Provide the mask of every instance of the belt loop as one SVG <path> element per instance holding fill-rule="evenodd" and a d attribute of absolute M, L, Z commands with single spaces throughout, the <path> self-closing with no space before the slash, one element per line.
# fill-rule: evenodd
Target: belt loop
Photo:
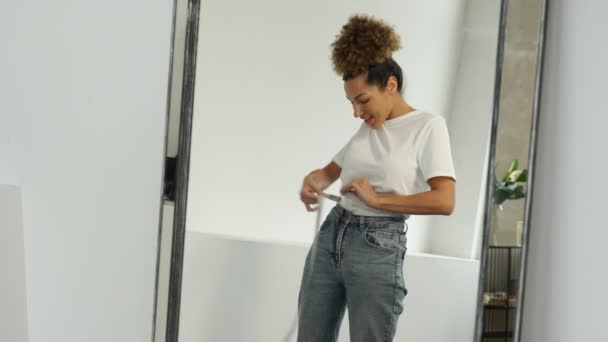
<path fill-rule="evenodd" d="M 350 218 L 351 216 L 349 211 L 345 209 L 342 213 L 342 223 L 346 223 L 350 221 Z"/>
<path fill-rule="evenodd" d="M 361 230 L 362 229 L 364 229 L 365 225 L 365 217 L 363 216 L 359 216 L 359 221 Z"/>

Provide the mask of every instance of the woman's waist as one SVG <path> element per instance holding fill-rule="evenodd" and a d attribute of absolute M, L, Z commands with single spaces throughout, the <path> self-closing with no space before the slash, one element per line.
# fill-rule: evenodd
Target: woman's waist
<path fill-rule="evenodd" d="M 386 219 L 386 218 L 394 220 L 403 221 L 408 219 L 409 215 L 400 213 L 381 210 L 370 207 L 364 202 L 357 197 L 350 194 L 346 194 L 338 204 L 343 210 L 345 210 L 358 217 L 360 216 L 368 218 L 371 220 L 380 219 Z"/>
<path fill-rule="evenodd" d="M 331 211 L 328 216 L 329 219 L 333 219 L 340 225 L 347 225 L 348 227 L 364 229 L 368 230 L 373 229 L 390 229 L 398 231 L 403 231 L 404 229 L 406 217 L 402 215 L 396 214 L 392 216 L 359 215 L 350 210 L 344 208 L 341 204 L 337 204 Z"/>

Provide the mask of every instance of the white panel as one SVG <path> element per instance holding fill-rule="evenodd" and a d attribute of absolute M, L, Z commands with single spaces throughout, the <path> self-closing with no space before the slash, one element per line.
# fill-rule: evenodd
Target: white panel
<path fill-rule="evenodd" d="M 2 281 L 0 281 L 0 341 L 21 342 L 27 342 L 27 322 L 25 264 L 24 257 L 24 242 L 22 222 L 21 197 L 17 187 L 0 184 L 0 274 L 2 274 Z"/>
<path fill-rule="evenodd" d="M 180 317 L 180 342 L 217 341 L 243 341 L 254 342 L 283 341 L 293 324 L 296 317 L 298 293 L 304 262 L 309 246 L 302 244 L 286 244 L 239 240 L 204 233 L 188 232 L 186 236 L 186 246 Z M 408 294 L 405 299 L 403 313 L 399 319 L 395 342 L 422 341 L 426 342 L 473 341 L 479 261 L 408 252 L 404 261 L 404 276 Z M 340 331 L 339 342 L 349 342 L 348 314 L 346 312 Z M 295 341 L 295 333 L 289 341 Z"/>

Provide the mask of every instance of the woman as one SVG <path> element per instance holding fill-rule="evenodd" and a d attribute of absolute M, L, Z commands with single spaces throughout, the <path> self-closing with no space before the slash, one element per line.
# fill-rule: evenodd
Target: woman
<path fill-rule="evenodd" d="M 450 215 L 454 209 L 455 178 L 446 123 L 442 117 L 412 108 L 402 96 L 403 80 L 401 68 L 391 57 L 393 52 L 400 48 L 400 38 L 392 28 L 382 21 L 368 16 L 352 16 L 342 30 L 332 45 L 332 59 L 335 71 L 343 78 L 346 97 L 353 105 L 355 117 L 364 121 L 358 131 L 324 168 L 313 171 L 304 178 L 300 198 L 308 211 L 315 211 L 319 196 L 326 188 L 339 178 L 342 182 L 342 199 L 331 211 L 320 228 L 306 259 L 298 300 L 298 342 L 336 341 L 345 308 L 348 308 L 351 342 L 393 341 L 398 318 L 403 311 L 403 301 L 407 293 L 402 270 L 406 246 L 405 220 L 411 215 Z"/>

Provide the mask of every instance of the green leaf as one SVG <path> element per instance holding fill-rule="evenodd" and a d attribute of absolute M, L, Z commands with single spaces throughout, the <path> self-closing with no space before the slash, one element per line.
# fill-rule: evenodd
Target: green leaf
<path fill-rule="evenodd" d="M 516 170 L 511 172 L 508 178 L 508 181 L 512 182 L 516 182 L 516 181 L 520 176 L 522 174 L 523 170 Z"/>
<path fill-rule="evenodd" d="M 503 190 L 498 189 L 494 194 L 494 203 L 495 205 L 499 205 L 503 203 L 509 196 L 509 194 Z"/>
<path fill-rule="evenodd" d="M 516 159 L 514 160 L 513 160 L 508 170 L 508 172 L 509 174 L 513 172 L 514 170 L 518 169 L 519 165 L 519 163 L 517 159 Z"/>
<path fill-rule="evenodd" d="M 525 197 L 525 189 L 522 187 L 524 186 L 520 186 L 516 188 L 513 193 L 514 199 L 517 199 Z"/>
<path fill-rule="evenodd" d="M 515 182 L 527 182 L 528 171 L 527 169 L 523 169 L 521 173 L 517 179 L 515 179 Z"/>
<path fill-rule="evenodd" d="M 501 182 L 506 182 L 509 176 L 510 172 L 508 171 L 507 170 L 501 179 Z"/>
<path fill-rule="evenodd" d="M 515 158 L 510 165 L 508 171 L 506 171 L 501 180 L 495 179 L 494 196 L 493 200 L 495 205 L 501 205 L 505 201 L 511 199 L 511 200 L 523 198 L 526 194 L 525 184 L 527 181 L 527 177 L 528 173 L 527 169 L 518 169 L 519 165 L 519 161 Z"/>
<path fill-rule="evenodd" d="M 520 185 L 516 183 L 512 183 L 510 184 L 505 188 L 511 193 L 515 191 L 516 189 L 521 188 L 521 185 Z"/>

